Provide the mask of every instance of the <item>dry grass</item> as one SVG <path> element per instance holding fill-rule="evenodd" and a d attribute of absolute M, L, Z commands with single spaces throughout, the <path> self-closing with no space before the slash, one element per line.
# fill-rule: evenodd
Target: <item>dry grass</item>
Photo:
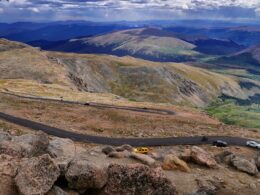
<path fill-rule="evenodd" d="M 256 131 L 230 126 L 223 125 L 216 120 L 208 117 L 207 115 L 197 111 L 191 111 L 176 107 L 168 107 L 178 112 L 176 116 L 171 116 L 141 113 L 110 109 L 105 109 L 72 105 L 68 105 L 60 103 L 53 103 L 37 101 L 31 101 L 14 98 L 9 96 L 1 95 L 0 109 L 4 112 L 43 123 L 53 126 L 66 129 L 71 131 L 95 135 L 109 136 L 113 136 L 117 137 L 126 136 L 134 137 L 138 136 L 145 137 L 181 136 L 202 135 L 225 135 L 249 137 L 256 139 L 260 137 L 259 133 Z"/>

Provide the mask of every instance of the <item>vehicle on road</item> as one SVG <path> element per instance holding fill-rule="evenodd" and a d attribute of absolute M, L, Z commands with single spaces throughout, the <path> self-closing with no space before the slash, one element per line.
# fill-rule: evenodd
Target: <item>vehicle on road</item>
<path fill-rule="evenodd" d="M 151 150 L 149 148 L 145 147 L 138 147 L 140 148 L 136 148 L 135 147 L 134 152 L 142 154 L 149 154 L 147 153 Z"/>
<path fill-rule="evenodd" d="M 221 147 L 227 147 L 228 145 L 228 143 L 224 141 L 220 140 L 216 140 L 218 141 L 214 141 L 213 144 L 214 146 Z"/>
<path fill-rule="evenodd" d="M 247 141 L 246 144 L 247 146 L 255 148 L 260 149 L 260 144 L 254 141 Z"/>

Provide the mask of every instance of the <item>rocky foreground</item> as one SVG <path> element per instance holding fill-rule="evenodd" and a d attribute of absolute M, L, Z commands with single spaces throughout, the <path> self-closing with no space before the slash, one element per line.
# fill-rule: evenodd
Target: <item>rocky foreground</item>
<path fill-rule="evenodd" d="M 188 195 L 203 194 L 216 194 L 227 185 L 227 181 L 217 177 L 212 177 L 208 179 L 197 178 L 197 188 L 190 192 L 189 190 L 189 184 L 187 180 L 187 190 L 178 191 L 178 185 L 169 178 L 166 173 L 175 172 L 186 174 L 190 174 L 194 173 L 193 166 L 197 166 L 201 169 L 222 171 L 223 165 L 239 173 L 244 174 L 254 182 L 250 183 L 250 192 L 257 194 L 259 191 L 259 186 L 260 154 L 255 153 L 255 158 L 249 159 L 226 150 L 216 155 L 214 155 L 197 146 L 189 147 L 178 150 L 168 150 L 164 153 L 154 151 L 146 155 L 133 152 L 133 148 L 128 145 L 117 147 L 106 146 L 104 147 L 99 146 L 91 149 L 84 147 L 83 145 L 79 146 L 71 140 L 54 137 L 50 138 L 45 134 L 40 132 L 35 134 L 27 134 L 16 136 L 0 130 L 0 195 L 14 195 L 18 194 L 27 195 L 64 195 L 69 194 L 74 195 L 78 194 L 129 195 L 133 194 L 138 195 L 150 195 L 154 194 L 163 195 L 184 194 Z"/>

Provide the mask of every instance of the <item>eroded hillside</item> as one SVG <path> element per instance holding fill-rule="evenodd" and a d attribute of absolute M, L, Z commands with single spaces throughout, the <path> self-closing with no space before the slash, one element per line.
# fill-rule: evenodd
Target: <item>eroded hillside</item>
<path fill-rule="evenodd" d="M 0 54 L 0 68 L 1 88 L 7 90 L 24 90 L 23 92 L 28 94 L 37 95 L 40 89 L 44 88 L 45 96 L 48 96 L 53 90 L 60 97 L 59 95 L 66 97 L 70 93 L 89 92 L 115 94 L 133 101 L 145 101 L 167 103 L 173 103 L 197 106 L 204 106 L 222 94 L 242 99 L 246 99 L 250 96 L 260 92 L 258 87 L 248 89 L 240 86 L 241 80 L 235 77 L 225 76 L 202 69 L 189 66 L 182 63 L 159 63 L 142 60 L 130 57 L 119 57 L 104 55 L 74 54 L 70 54 L 40 51 L 39 49 L 17 43 L 4 40 L 0 43 L 2 48 L 6 48 Z M 260 85 L 255 80 L 254 85 Z M 247 83 L 252 81 L 247 79 Z M 60 94 L 56 91 L 62 92 Z"/>

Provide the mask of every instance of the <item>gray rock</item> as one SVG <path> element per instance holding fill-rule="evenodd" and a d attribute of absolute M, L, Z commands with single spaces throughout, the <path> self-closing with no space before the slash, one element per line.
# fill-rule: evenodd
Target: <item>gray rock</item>
<path fill-rule="evenodd" d="M 119 165 L 113 164 L 108 167 L 108 181 L 103 190 L 101 194 L 106 195 L 119 195 L 117 194 L 130 195 L 134 194 L 143 195 L 160 195 L 158 194 L 167 195 L 173 195 L 177 193 L 175 187 L 170 180 L 169 181 L 163 173 L 161 169 L 157 168 L 158 169 L 152 169 L 147 166 L 139 164 L 123 165 Z"/>
<path fill-rule="evenodd" d="M 131 158 L 136 159 L 140 161 L 144 164 L 151 166 L 155 164 L 156 161 L 152 158 L 151 157 L 146 155 L 133 152 L 130 154 L 130 156 Z"/>
<path fill-rule="evenodd" d="M 2 153 L 10 155 L 16 155 L 24 157 L 29 157 L 38 156 L 43 154 L 46 153 L 47 148 L 49 144 L 49 141 L 47 135 L 41 132 L 34 134 L 28 134 L 20 136 L 14 136 L 11 141 L 6 141 L 1 144 L 0 145 L 0 149 Z"/>
<path fill-rule="evenodd" d="M 123 150 L 125 151 L 119 152 L 113 152 L 109 153 L 108 157 L 113 158 L 126 158 L 130 156 L 130 152 Z"/>
<path fill-rule="evenodd" d="M 0 142 L 5 141 L 11 140 L 11 136 L 7 133 L 1 130 L 0 131 Z"/>
<path fill-rule="evenodd" d="M 99 189 L 100 189 L 106 184 L 107 180 L 107 172 L 105 167 L 101 167 L 93 163 L 86 160 L 76 159 L 71 162 L 69 167 L 65 175 L 66 179 L 68 182 L 70 188 L 73 189 L 82 190 L 90 188 Z"/>
<path fill-rule="evenodd" d="M 231 161 L 232 166 L 233 166 L 237 169 L 243 172 L 245 172 L 251 175 L 256 175 L 258 172 L 258 170 L 254 162 L 250 162 L 250 161 L 242 157 L 237 156 L 233 155 L 232 154 Z"/>
<path fill-rule="evenodd" d="M 134 150 L 132 146 L 130 145 L 126 144 L 115 148 L 116 151 L 118 152 L 127 151 L 132 152 Z"/>
<path fill-rule="evenodd" d="M 57 138 L 53 138 L 49 143 L 48 149 L 47 150 L 51 157 L 55 159 L 54 160 L 59 167 L 62 175 L 64 175 L 68 167 L 68 164 L 72 161 L 76 154 L 76 147 L 73 141 L 69 139 Z"/>
<path fill-rule="evenodd" d="M 103 148 L 102 151 L 103 153 L 107 155 L 111 153 L 111 152 L 115 152 L 115 149 L 111 146 L 107 146 Z"/>
<path fill-rule="evenodd" d="M 18 173 L 15 178 L 16 186 L 17 186 L 20 193 L 20 194 L 25 195 L 42 195 L 46 193 L 50 190 L 60 174 L 60 171 L 58 167 L 50 157 L 47 153 L 44 155 L 39 157 L 35 157 L 27 160 L 23 162 L 21 166 L 18 170 Z"/>
<path fill-rule="evenodd" d="M 231 156 L 233 153 L 229 151 L 225 151 L 221 153 L 216 155 L 215 158 L 218 163 L 221 163 L 230 164 L 231 160 Z"/>

